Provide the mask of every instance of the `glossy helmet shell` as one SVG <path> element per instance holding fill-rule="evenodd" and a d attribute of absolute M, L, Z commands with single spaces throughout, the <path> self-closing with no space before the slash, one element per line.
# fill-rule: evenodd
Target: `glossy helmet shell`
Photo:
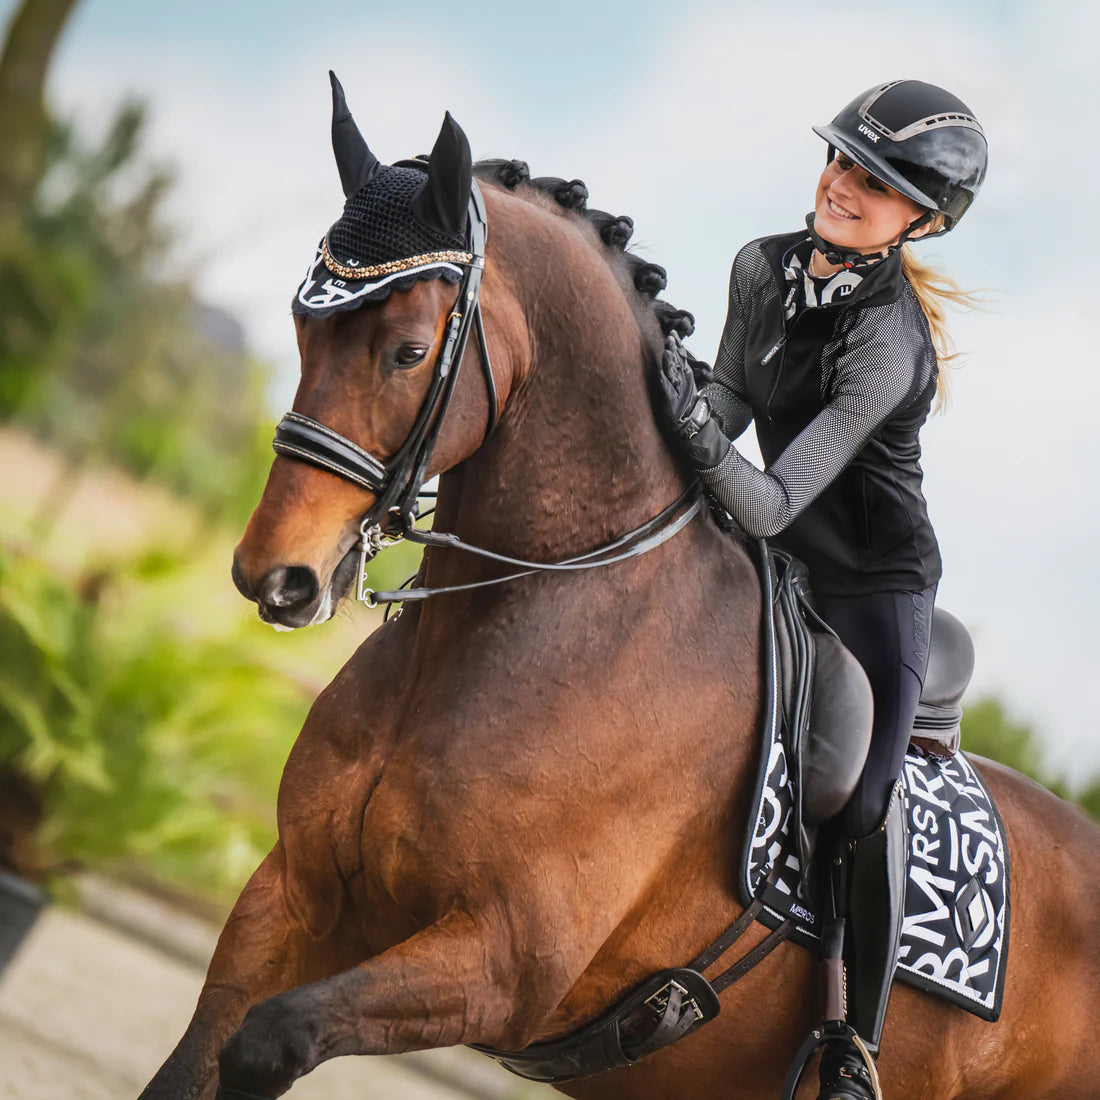
<path fill-rule="evenodd" d="M 874 176 L 927 209 L 944 214 L 944 231 L 951 229 L 969 208 L 985 177 L 988 155 L 985 134 L 968 106 L 946 90 L 917 80 L 903 80 L 877 85 L 851 101 L 829 125 L 813 127 L 815 133 Z"/>

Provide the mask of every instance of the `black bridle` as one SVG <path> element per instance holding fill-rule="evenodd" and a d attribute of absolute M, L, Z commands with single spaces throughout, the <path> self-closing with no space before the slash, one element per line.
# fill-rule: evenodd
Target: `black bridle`
<path fill-rule="evenodd" d="M 363 519 L 363 530 L 377 525 L 381 533 L 403 517 L 412 517 L 444 416 L 451 399 L 471 330 L 476 332 L 490 402 L 486 438 L 497 420 L 497 396 L 480 311 L 479 292 L 484 263 L 487 228 L 483 198 L 475 181 L 472 185 L 469 209 L 468 251 L 472 254 L 462 278 L 425 398 L 411 431 L 399 450 L 388 462 L 381 461 L 354 442 L 316 420 L 294 411 L 287 412 L 276 428 L 273 443 L 274 451 L 324 469 L 374 493 L 377 499 Z"/>
<path fill-rule="evenodd" d="M 498 420 L 498 403 L 479 300 L 480 283 L 484 267 L 487 224 L 483 197 L 476 182 L 472 182 L 469 208 L 468 249 L 471 255 L 463 275 L 425 399 L 406 440 L 388 463 L 380 460 L 353 441 L 312 418 L 292 410 L 277 425 L 272 445 L 275 452 L 322 469 L 374 493 L 377 499 L 361 520 L 357 598 L 371 607 L 499 584 L 538 572 L 584 570 L 612 564 L 647 552 L 678 533 L 701 509 L 702 501 L 697 482 L 654 518 L 596 550 L 556 563 L 540 563 L 514 558 L 467 544 L 452 534 L 416 529 L 417 502 L 457 379 L 471 331 L 475 331 L 488 394 L 487 438 Z M 455 586 L 374 592 L 366 586 L 366 564 L 383 548 L 404 539 L 428 546 L 460 549 L 522 570 L 498 578 Z"/>

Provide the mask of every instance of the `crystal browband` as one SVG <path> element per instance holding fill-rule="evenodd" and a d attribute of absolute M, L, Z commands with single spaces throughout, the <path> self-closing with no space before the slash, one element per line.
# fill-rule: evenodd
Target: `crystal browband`
<path fill-rule="evenodd" d="M 344 279 L 359 280 L 368 279 L 431 264 L 442 263 L 469 264 L 473 258 L 471 253 L 463 251 L 440 251 L 409 257 L 369 266 L 352 266 L 341 263 L 332 256 L 329 250 L 326 236 L 323 240 L 321 248 L 323 261 L 330 272 Z"/>

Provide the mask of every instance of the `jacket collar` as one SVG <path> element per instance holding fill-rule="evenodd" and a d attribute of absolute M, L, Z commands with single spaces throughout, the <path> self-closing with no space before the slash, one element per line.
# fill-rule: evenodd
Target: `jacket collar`
<path fill-rule="evenodd" d="M 879 306 L 897 301 L 903 293 L 904 281 L 900 251 L 896 250 L 886 258 L 859 271 L 863 278 L 850 296 L 818 308 L 827 309 L 839 309 L 857 306 Z M 789 249 L 803 242 L 809 242 L 809 237 L 805 230 L 778 235 L 765 240 L 761 247 L 778 286 L 782 289 L 785 283 L 783 259 Z"/>

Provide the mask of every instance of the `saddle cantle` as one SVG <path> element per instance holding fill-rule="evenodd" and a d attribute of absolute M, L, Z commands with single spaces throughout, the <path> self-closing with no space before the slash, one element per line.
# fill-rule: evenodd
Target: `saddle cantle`
<path fill-rule="evenodd" d="M 973 642 L 965 626 L 954 616 L 940 608 L 934 608 L 928 668 L 914 723 L 912 743 L 934 756 L 949 757 L 959 751 L 961 736 L 962 698 L 973 674 L 975 657 Z"/>

